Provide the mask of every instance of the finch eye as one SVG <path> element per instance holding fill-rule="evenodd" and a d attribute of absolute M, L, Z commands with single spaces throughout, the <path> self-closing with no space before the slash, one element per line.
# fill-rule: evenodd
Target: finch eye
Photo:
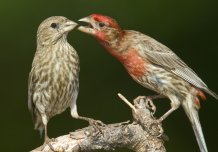
<path fill-rule="evenodd" d="M 101 22 L 99 24 L 100 27 L 104 27 L 105 25 L 105 23 Z"/>
<path fill-rule="evenodd" d="M 55 29 L 55 27 L 56 29 L 58 25 L 56 24 L 58 23 L 52 23 L 50 26 Z"/>

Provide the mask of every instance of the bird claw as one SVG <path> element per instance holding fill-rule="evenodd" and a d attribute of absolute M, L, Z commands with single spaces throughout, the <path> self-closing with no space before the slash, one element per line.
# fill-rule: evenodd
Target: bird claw
<path fill-rule="evenodd" d="M 54 152 L 56 152 L 56 151 L 52 145 L 51 142 L 55 142 L 58 141 L 54 138 L 50 138 L 46 137 L 46 138 L 43 145 L 45 146 L 48 145 L 50 149 Z"/>
<path fill-rule="evenodd" d="M 139 103 L 142 101 L 145 103 L 145 107 L 150 110 L 151 110 L 151 111 L 153 115 L 156 111 L 156 107 L 153 102 L 152 100 L 152 96 L 139 96 L 135 99 L 134 100 L 134 104 Z"/>
<path fill-rule="evenodd" d="M 98 120 L 95 120 L 93 119 L 89 121 L 89 124 L 92 125 L 96 126 L 105 127 L 106 126 L 102 121 Z"/>
<path fill-rule="evenodd" d="M 147 107 L 150 111 L 151 109 L 152 114 L 155 114 L 156 110 L 156 107 L 153 102 L 150 98 L 146 98 L 145 102 L 146 106 L 146 109 Z"/>
<path fill-rule="evenodd" d="M 158 137 L 161 137 L 163 135 L 164 131 L 161 126 L 161 124 L 158 120 L 154 122 L 149 125 L 149 130 L 150 134 L 154 135 Z"/>
<path fill-rule="evenodd" d="M 102 121 L 98 120 L 90 119 L 89 122 L 90 125 L 94 127 L 94 129 L 98 131 L 102 134 L 103 134 L 102 127 L 105 127 L 106 126 Z"/>
<path fill-rule="evenodd" d="M 135 103 L 133 104 L 138 103 L 143 100 L 144 102 L 146 98 L 146 96 L 137 96 L 139 97 L 135 98 L 133 102 Z"/>
<path fill-rule="evenodd" d="M 95 130 L 97 130 L 102 133 L 102 132 L 101 128 L 106 126 L 103 122 L 99 120 L 95 120 L 91 118 L 80 116 L 76 118 L 79 119 L 83 120 L 88 121 L 90 126 L 93 126 Z"/>

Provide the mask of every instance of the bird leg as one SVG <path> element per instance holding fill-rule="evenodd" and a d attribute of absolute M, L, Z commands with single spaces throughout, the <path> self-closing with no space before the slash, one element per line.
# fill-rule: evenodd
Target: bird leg
<path fill-rule="evenodd" d="M 178 109 L 180 105 L 180 101 L 179 101 L 175 98 L 170 98 L 171 102 L 171 109 L 170 109 L 162 116 L 157 120 L 160 122 L 161 122 L 165 119 L 173 112 L 177 109 Z"/>
<path fill-rule="evenodd" d="M 54 148 L 50 143 L 51 141 L 55 141 L 56 140 L 52 138 L 51 140 L 48 136 L 47 127 L 47 121 L 48 123 L 47 116 L 44 114 L 42 114 L 42 121 L 44 125 L 44 145 L 48 145 L 52 151 L 55 151 Z"/>
<path fill-rule="evenodd" d="M 95 120 L 91 118 L 80 116 L 79 115 L 77 111 L 77 106 L 76 105 L 72 105 L 71 108 L 71 116 L 76 119 L 84 120 L 90 123 L 88 124 L 92 126 L 102 133 L 101 127 L 105 126 L 105 125 L 102 121 L 98 120 Z"/>
<path fill-rule="evenodd" d="M 162 116 L 158 119 L 158 122 L 161 122 L 165 119 L 173 112 L 178 108 L 176 108 L 173 107 L 169 110 Z"/>
<path fill-rule="evenodd" d="M 99 120 L 95 120 L 91 118 L 80 116 L 79 116 L 75 119 L 79 119 L 83 120 L 88 121 L 90 125 L 99 126 L 105 126 L 105 124 L 101 121 Z"/>
<path fill-rule="evenodd" d="M 95 130 L 99 131 L 102 135 L 103 133 L 102 128 L 100 128 L 106 126 L 103 122 L 99 120 L 95 120 L 91 118 L 80 116 L 79 116 L 75 119 L 79 119 L 84 120 L 89 122 L 89 125 L 93 126 L 95 129 Z"/>
<path fill-rule="evenodd" d="M 101 126 L 105 126 L 105 124 L 99 120 L 95 120 L 91 118 L 80 116 L 79 115 L 77 111 L 77 106 L 74 104 L 72 104 L 71 107 L 71 116 L 76 119 L 80 119 L 83 120 L 88 121 L 90 125 L 92 125 L 97 126 L 95 125 Z"/>
<path fill-rule="evenodd" d="M 44 142 L 47 143 L 51 140 L 50 139 L 48 136 L 47 131 L 47 124 L 45 124 L 44 127 L 45 131 L 44 136 Z"/>
<path fill-rule="evenodd" d="M 43 126 L 44 124 L 44 143 L 48 143 L 50 140 L 49 136 L 48 138 L 47 125 L 48 121 L 47 117 L 45 113 L 42 113 L 41 115 Z"/>

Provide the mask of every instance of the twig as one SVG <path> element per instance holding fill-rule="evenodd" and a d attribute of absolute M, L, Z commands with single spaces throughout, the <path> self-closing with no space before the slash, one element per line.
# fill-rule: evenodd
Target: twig
<path fill-rule="evenodd" d="M 118 93 L 118 95 L 121 99 L 122 100 L 133 110 L 136 111 L 135 106 L 134 108 L 134 104 L 133 106 L 121 93 Z"/>

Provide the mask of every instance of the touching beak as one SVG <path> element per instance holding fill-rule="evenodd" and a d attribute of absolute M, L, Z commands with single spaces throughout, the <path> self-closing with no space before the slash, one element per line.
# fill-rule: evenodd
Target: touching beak
<path fill-rule="evenodd" d="M 80 19 L 77 21 L 88 23 L 92 22 L 91 21 L 90 17 L 85 17 Z"/>
<path fill-rule="evenodd" d="M 64 25 L 63 30 L 64 28 L 64 32 L 68 32 L 72 30 L 78 26 L 78 24 L 74 22 L 69 20 L 70 21 L 67 21 Z"/>
<path fill-rule="evenodd" d="M 78 20 L 78 21 L 87 23 L 92 26 L 79 26 L 78 29 L 79 30 L 82 32 L 93 35 L 95 35 L 96 31 L 94 29 L 92 25 L 92 21 L 90 17 L 85 17 L 83 18 Z"/>

